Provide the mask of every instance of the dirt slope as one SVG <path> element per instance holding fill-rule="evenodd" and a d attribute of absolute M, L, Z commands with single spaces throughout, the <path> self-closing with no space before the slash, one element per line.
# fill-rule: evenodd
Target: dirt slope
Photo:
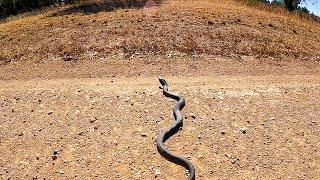
<path fill-rule="evenodd" d="M 53 11 L 37 16 L 29 17 L 0 25 L 0 62 L 5 63 L 13 61 L 17 62 L 43 62 L 57 60 L 103 60 L 115 56 L 119 58 L 155 54 L 172 56 L 193 55 L 221 55 L 235 57 L 243 55 L 258 57 L 272 57 L 294 59 L 319 60 L 320 53 L 320 27 L 318 23 L 295 17 L 275 14 L 250 8 L 232 1 L 203 0 L 199 1 L 165 1 L 158 9 L 158 15 L 154 17 L 147 17 L 143 14 L 141 9 L 120 9 L 110 12 L 91 13 L 87 15 L 75 12 L 68 14 L 60 15 Z"/>
<path fill-rule="evenodd" d="M 144 16 L 141 9 L 125 9 L 93 14 L 71 14 L 51 17 L 55 12 L 29 17 L 0 24 L 0 57 L 2 61 L 0 68 L 0 179 L 185 179 L 187 175 L 183 168 L 168 162 L 157 153 L 155 142 L 156 136 L 173 122 L 172 111 L 174 102 L 162 96 L 157 77 L 161 74 L 166 77 L 172 90 L 184 96 L 186 100 L 186 106 L 183 112 L 185 123 L 184 129 L 166 143 L 170 149 L 190 159 L 195 165 L 197 179 L 317 179 L 320 175 L 320 124 L 320 100 L 319 28 L 317 24 L 290 16 L 274 14 L 249 8 L 230 1 L 204 1 L 167 1 L 159 7 L 158 17 L 153 18 Z"/>

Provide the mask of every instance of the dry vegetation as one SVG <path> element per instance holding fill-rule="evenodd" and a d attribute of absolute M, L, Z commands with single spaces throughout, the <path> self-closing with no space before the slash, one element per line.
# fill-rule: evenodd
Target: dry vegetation
<path fill-rule="evenodd" d="M 187 175 L 183 168 L 167 161 L 158 154 L 155 143 L 157 135 L 173 122 L 172 109 L 174 103 L 162 95 L 157 78 L 161 73 L 167 78 L 171 90 L 185 97 L 187 106 L 183 109 L 184 129 L 167 142 L 169 149 L 193 162 L 196 168 L 196 179 L 318 179 L 320 175 L 320 98 L 320 26 L 313 21 L 290 14 L 259 10 L 231 0 L 167 0 L 160 5 L 157 17 L 145 16 L 141 7 L 126 8 L 95 12 L 83 11 L 82 7 L 71 9 L 66 7 L 0 24 L 0 155 L 0 179 L 186 179 Z"/>
<path fill-rule="evenodd" d="M 205 1 L 176 1 L 164 2 L 158 9 L 158 15 L 154 17 L 146 17 L 140 8 L 128 9 L 115 9 L 110 12 L 83 13 L 78 11 L 70 11 L 66 14 L 60 14 L 55 11 L 51 11 L 40 15 L 24 18 L 0 24 L 0 59 L 2 63 L 11 62 L 35 62 L 59 60 L 83 60 L 105 58 L 109 56 L 128 57 L 135 55 L 148 55 L 152 54 L 165 55 L 200 55 L 245 56 L 305 59 L 317 59 L 320 55 L 320 27 L 318 23 L 293 16 L 281 15 L 266 11 L 259 11 L 232 1 Z M 60 8 L 59 12 L 67 10 Z"/>

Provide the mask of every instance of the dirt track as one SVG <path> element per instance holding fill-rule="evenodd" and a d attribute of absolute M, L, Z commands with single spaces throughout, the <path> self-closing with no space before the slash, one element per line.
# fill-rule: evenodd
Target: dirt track
<path fill-rule="evenodd" d="M 95 78 L 86 78 L 87 74 L 76 74 L 78 78 L 74 77 L 72 67 L 62 75 L 68 78 L 59 78 L 58 70 L 63 71 L 62 65 L 42 64 L 47 69 L 29 67 L 24 78 L 14 71 L 20 68 L 16 65 L 12 72 L 4 71 L 11 66 L 3 66 L 1 76 L 9 78 L 0 82 L 0 115 L 1 119 L 0 150 L 1 154 L 0 167 L 1 177 L 16 179 L 36 177 L 50 179 L 72 178 L 85 179 L 99 178 L 116 179 L 154 179 L 159 172 L 158 179 L 182 179 L 186 177 L 183 169 L 163 159 L 156 151 L 155 140 L 158 133 L 169 125 L 173 120 L 171 113 L 173 102 L 162 96 L 156 75 L 165 74 L 173 90 L 183 95 L 187 101 L 187 105 L 183 112 L 185 119 L 185 126 L 179 134 L 169 141 L 168 145 L 173 151 L 190 158 L 195 165 L 198 179 L 222 179 L 247 178 L 280 179 L 294 178 L 315 179 L 320 176 L 319 132 L 320 84 L 319 66 L 318 62 L 302 62 L 300 67 L 295 69 L 290 67 L 294 62 L 271 63 L 243 62 L 223 59 L 217 60 L 201 60 L 203 67 L 197 67 L 197 61 L 190 67 L 187 59 L 174 76 L 170 75 L 174 70 L 163 66 L 161 71 L 160 62 L 153 61 L 153 65 L 148 69 L 150 62 L 145 61 L 146 72 L 139 76 L 141 69 L 131 70 L 132 76 L 123 75 L 129 66 L 121 66 L 122 61 L 108 66 L 114 73 L 106 75 L 97 73 L 101 64 L 77 64 L 76 69 L 92 69 L 85 71 Z M 175 63 L 184 61 L 175 60 L 166 64 L 170 67 L 174 67 Z M 44 76 L 35 79 L 40 73 Z M 222 73 L 228 71 L 227 75 Z"/>

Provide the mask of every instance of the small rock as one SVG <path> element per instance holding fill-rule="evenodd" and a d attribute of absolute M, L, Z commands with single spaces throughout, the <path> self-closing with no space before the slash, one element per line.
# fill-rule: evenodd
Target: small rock
<path fill-rule="evenodd" d="M 142 133 L 141 136 L 143 137 L 147 137 L 147 134 L 146 133 Z"/>
<path fill-rule="evenodd" d="M 52 160 L 56 160 L 57 158 L 56 154 L 55 156 L 54 154 L 52 157 Z"/>
<path fill-rule="evenodd" d="M 225 132 L 223 131 L 220 133 L 223 135 L 225 135 Z"/>
<path fill-rule="evenodd" d="M 236 159 L 232 159 L 229 161 L 233 164 L 234 164 L 238 161 Z"/>
<path fill-rule="evenodd" d="M 24 134 L 22 132 L 17 135 L 19 136 L 23 136 Z"/>
<path fill-rule="evenodd" d="M 196 117 L 194 114 L 190 113 L 190 117 L 193 119 L 197 118 Z"/>
<path fill-rule="evenodd" d="M 246 134 L 247 132 L 247 128 L 241 128 L 240 131 L 241 133 Z"/>
<path fill-rule="evenodd" d="M 53 114 L 53 111 L 49 111 L 48 114 L 49 115 Z"/>
<path fill-rule="evenodd" d="M 226 99 L 222 96 L 218 96 L 217 98 L 221 100 L 222 100 Z"/>
<path fill-rule="evenodd" d="M 24 165 L 28 164 L 28 163 L 24 161 L 20 161 L 19 163 L 20 165 Z"/>
<path fill-rule="evenodd" d="M 156 177 L 160 175 L 161 175 L 160 169 L 156 168 L 155 167 L 154 172 Z"/>
<path fill-rule="evenodd" d="M 68 55 L 63 57 L 63 61 L 71 61 L 75 59 L 73 56 L 70 56 Z"/>
<path fill-rule="evenodd" d="M 115 140 L 112 142 L 116 145 L 118 145 L 118 141 L 116 140 Z"/>
<path fill-rule="evenodd" d="M 60 175 L 61 174 L 62 174 L 66 173 L 62 170 L 59 170 Z"/>
<path fill-rule="evenodd" d="M 59 150 L 54 150 L 53 153 L 53 155 L 58 155 L 59 154 Z"/>
<path fill-rule="evenodd" d="M 92 117 L 91 119 L 90 117 L 90 123 L 94 123 L 97 119 L 96 117 Z"/>

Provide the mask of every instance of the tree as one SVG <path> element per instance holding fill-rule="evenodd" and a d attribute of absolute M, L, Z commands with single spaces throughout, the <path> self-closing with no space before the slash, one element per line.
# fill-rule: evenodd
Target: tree
<path fill-rule="evenodd" d="M 39 8 L 48 6 L 53 5 L 55 1 L 60 2 L 62 2 L 62 0 L 0 0 L 0 19 L 5 18 L 11 15 L 15 15 L 22 12 L 36 10 L 34 9 L 39 9 Z M 77 0 L 63 0 L 67 3 L 72 3 L 76 1 Z"/>
<path fill-rule="evenodd" d="M 285 4 L 287 10 L 292 11 L 298 8 L 298 6 L 301 2 L 301 0 L 284 0 Z"/>
<path fill-rule="evenodd" d="M 300 6 L 299 5 L 303 2 L 306 2 L 306 0 L 284 0 L 285 6 L 287 10 L 292 11 L 299 9 L 302 9 L 298 7 Z M 311 2 L 315 3 L 319 0 L 314 0 Z"/>

